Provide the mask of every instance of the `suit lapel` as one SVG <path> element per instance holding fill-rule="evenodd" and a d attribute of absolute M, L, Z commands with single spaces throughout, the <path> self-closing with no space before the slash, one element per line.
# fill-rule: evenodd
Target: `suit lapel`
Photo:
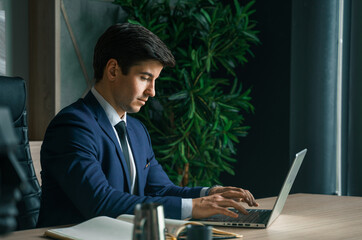
<path fill-rule="evenodd" d="M 92 93 L 89 90 L 89 92 L 84 99 L 84 101 L 87 105 L 92 111 L 98 123 L 104 132 L 111 140 L 115 146 L 117 151 L 117 154 L 123 168 L 129 191 L 131 188 L 130 173 L 129 173 L 127 164 L 122 151 L 121 152 L 120 146 L 112 126 L 109 120 L 102 107 Z"/>

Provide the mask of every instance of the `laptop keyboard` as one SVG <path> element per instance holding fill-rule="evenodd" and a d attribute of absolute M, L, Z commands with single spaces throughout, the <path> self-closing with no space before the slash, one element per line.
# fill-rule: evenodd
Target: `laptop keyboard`
<path fill-rule="evenodd" d="M 266 223 L 270 215 L 271 211 L 272 210 L 264 209 L 249 209 L 249 214 L 245 215 L 241 213 L 234 209 L 230 209 L 230 210 L 239 214 L 238 218 L 234 218 L 221 214 L 215 215 L 209 218 L 206 219 L 209 221 L 215 221 L 220 222 L 218 221 L 227 222 L 232 222 L 239 223 L 237 222 L 257 223 Z"/>

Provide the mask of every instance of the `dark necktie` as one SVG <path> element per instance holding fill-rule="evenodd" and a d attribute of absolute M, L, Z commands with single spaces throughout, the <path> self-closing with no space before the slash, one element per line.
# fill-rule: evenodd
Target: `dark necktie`
<path fill-rule="evenodd" d="M 126 141 L 127 132 L 126 128 L 125 123 L 124 121 L 120 121 L 119 123 L 115 125 L 115 128 L 118 134 L 122 149 L 123 153 L 124 156 L 127 164 L 129 175 L 130 173 L 130 163 L 128 147 L 127 140 Z"/>

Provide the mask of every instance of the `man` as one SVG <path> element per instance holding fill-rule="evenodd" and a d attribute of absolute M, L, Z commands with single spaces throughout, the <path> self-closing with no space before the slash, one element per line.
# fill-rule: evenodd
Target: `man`
<path fill-rule="evenodd" d="M 46 132 L 41 151 L 42 179 L 42 200 L 38 226 L 48 226 L 75 223 L 100 215 L 115 217 L 123 213 L 132 214 L 137 203 L 150 202 L 158 202 L 164 205 L 165 217 L 178 219 L 190 217 L 201 218 L 220 213 L 234 217 L 238 216 L 226 208 L 233 207 L 247 215 L 247 211 L 237 202 L 243 201 L 252 206 L 258 206 L 250 191 L 232 187 L 192 188 L 174 186 L 155 158 L 152 148 L 150 137 L 144 125 L 139 121 L 129 116 L 128 113 L 137 113 L 149 98 L 155 96 L 155 82 L 164 66 L 175 66 L 174 57 L 162 41 L 155 35 L 143 27 L 127 23 L 113 25 L 100 37 L 95 47 L 93 65 L 96 83 L 87 96 L 62 110 L 51 122 Z"/>

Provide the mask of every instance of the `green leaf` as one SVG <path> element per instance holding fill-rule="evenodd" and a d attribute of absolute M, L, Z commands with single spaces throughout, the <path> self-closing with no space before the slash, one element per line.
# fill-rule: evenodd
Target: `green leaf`
<path fill-rule="evenodd" d="M 172 101 L 175 100 L 179 100 L 184 99 L 188 97 L 188 92 L 186 90 L 182 90 L 184 91 L 181 91 L 177 93 L 173 94 L 169 97 L 167 98 Z"/>
<path fill-rule="evenodd" d="M 202 97 L 198 96 L 197 96 L 195 100 L 196 106 L 197 106 L 196 110 L 200 117 L 205 120 L 207 121 L 211 121 L 212 117 L 212 113 L 209 107 L 208 107 L 206 102 Z"/>
<path fill-rule="evenodd" d="M 202 8 L 200 10 L 201 12 L 204 16 L 208 22 L 209 23 L 211 23 L 211 19 L 208 13 Z"/>
<path fill-rule="evenodd" d="M 193 146 L 188 138 L 185 138 L 185 140 L 188 146 L 192 152 L 193 154 L 197 154 L 198 152 L 194 146 Z"/>
<path fill-rule="evenodd" d="M 232 88 L 230 92 L 230 94 L 234 94 L 237 86 L 239 83 L 238 79 L 236 78 L 234 78 L 234 80 Z"/>
<path fill-rule="evenodd" d="M 256 42 L 259 42 L 260 41 L 255 35 L 250 33 L 246 31 L 241 32 L 246 36 L 250 38 Z"/>
<path fill-rule="evenodd" d="M 251 1 L 243 8 L 244 13 L 248 11 L 250 8 L 255 2 L 255 0 Z"/>
<path fill-rule="evenodd" d="M 180 142 L 178 145 L 179 151 L 179 155 L 180 153 L 181 159 L 185 162 L 183 163 L 187 163 L 188 162 L 186 157 L 185 154 L 185 147 L 183 142 Z"/>
<path fill-rule="evenodd" d="M 240 5 L 238 1 L 239 0 L 234 0 L 234 4 L 236 11 L 237 15 L 241 15 L 242 11 L 241 10 Z"/>
<path fill-rule="evenodd" d="M 239 141 L 235 135 L 230 133 L 227 133 L 227 136 L 232 140 L 235 142 L 239 143 Z"/>
<path fill-rule="evenodd" d="M 195 103 L 194 98 L 192 94 L 189 95 L 191 96 L 190 107 L 188 113 L 188 117 L 189 119 L 193 118 L 193 117 L 195 113 Z"/>
<path fill-rule="evenodd" d="M 169 148 L 170 147 L 174 146 L 180 143 L 183 139 L 181 138 L 177 139 L 176 141 L 169 143 L 168 144 Z"/>
<path fill-rule="evenodd" d="M 211 66 L 211 59 L 209 56 L 206 60 L 206 71 L 209 72 L 210 72 Z"/>
<path fill-rule="evenodd" d="M 226 155 L 222 154 L 221 153 L 221 157 L 229 162 L 235 162 L 238 161 L 234 158 L 232 158 Z"/>
<path fill-rule="evenodd" d="M 230 174 L 231 175 L 235 175 L 235 174 L 234 170 L 227 166 L 224 166 L 224 170 Z"/>
<path fill-rule="evenodd" d="M 227 134 L 223 134 L 223 147 L 226 147 L 229 141 Z"/>
<path fill-rule="evenodd" d="M 219 102 L 218 105 L 228 110 L 229 111 L 238 112 L 239 110 L 238 108 L 230 105 Z"/>
<path fill-rule="evenodd" d="M 191 58 L 194 62 L 196 59 L 196 50 L 194 49 L 193 48 L 191 54 Z"/>
<path fill-rule="evenodd" d="M 224 131 L 228 131 L 231 127 L 233 123 L 233 121 L 228 121 L 225 126 L 224 129 Z"/>
<path fill-rule="evenodd" d="M 129 19 L 128 18 L 128 22 L 133 24 L 140 25 L 142 26 L 143 25 L 139 22 L 135 20 Z"/>

